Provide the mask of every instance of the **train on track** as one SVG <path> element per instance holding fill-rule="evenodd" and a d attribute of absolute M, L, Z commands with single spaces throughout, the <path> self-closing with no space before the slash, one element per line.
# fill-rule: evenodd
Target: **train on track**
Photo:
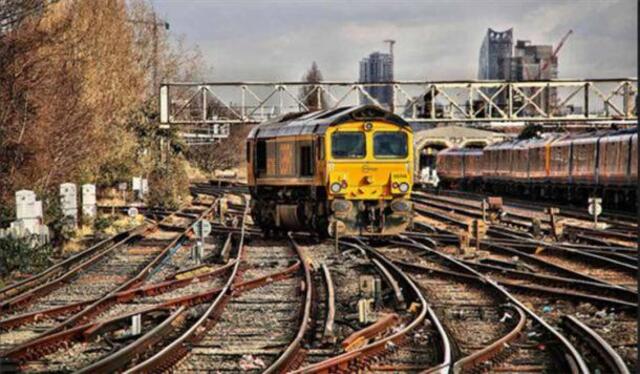
<path fill-rule="evenodd" d="M 482 149 L 448 149 L 440 152 L 437 156 L 436 167 L 442 186 L 502 194 L 514 194 L 536 198 L 546 198 L 581 203 L 585 203 L 590 196 L 600 196 L 612 206 L 635 206 L 636 192 L 638 181 L 638 140 L 637 129 L 576 134 L 544 134 L 539 137 L 523 140 L 514 140 L 495 144 Z"/>
<path fill-rule="evenodd" d="M 252 200 L 252 217 L 255 223 L 266 230 L 276 231 L 294 229 L 305 229 L 331 235 L 336 234 L 384 235 L 402 232 L 411 220 L 412 207 L 409 199 L 413 183 L 413 132 L 409 124 L 397 115 L 372 105 L 364 105 L 288 114 L 268 121 L 253 128 L 247 139 L 247 178 Z"/>

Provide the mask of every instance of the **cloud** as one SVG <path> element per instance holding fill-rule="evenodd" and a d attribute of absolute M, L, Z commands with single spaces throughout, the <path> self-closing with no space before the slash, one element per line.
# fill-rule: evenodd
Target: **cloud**
<path fill-rule="evenodd" d="M 357 80 L 359 59 L 374 51 L 387 49 L 382 40 L 390 38 L 396 39 L 395 79 L 474 79 L 477 74 L 478 54 L 482 39 L 488 27 L 500 30 L 514 27 L 515 38 L 530 40 L 536 44 L 555 44 L 570 29 L 575 30 L 559 54 L 560 77 L 573 78 L 635 76 L 637 64 L 637 2 L 630 0 L 608 1 L 468 1 L 381 1 L 319 2 L 265 1 L 261 2 L 229 1 L 206 2 L 158 1 L 154 3 L 156 10 L 170 22 L 172 31 L 185 34 L 187 39 L 199 45 L 207 61 L 213 68 L 213 80 L 299 80 L 313 60 L 317 62 L 326 80 Z"/>

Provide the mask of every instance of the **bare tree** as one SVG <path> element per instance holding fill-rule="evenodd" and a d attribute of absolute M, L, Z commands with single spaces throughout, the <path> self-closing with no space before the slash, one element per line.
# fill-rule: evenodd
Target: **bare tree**
<path fill-rule="evenodd" d="M 328 107 L 324 93 L 317 85 L 313 85 L 313 83 L 320 83 L 323 79 L 322 74 L 314 60 L 308 72 L 302 77 L 303 81 L 311 84 L 304 86 L 300 89 L 299 98 L 301 102 L 305 104 L 309 111 L 313 111 L 327 108 Z"/>
<path fill-rule="evenodd" d="M 11 205 L 14 190 L 33 187 L 38 193 L 54 192 L 57 184 L 67 181 L 102 183 L 105 174 L 110 180 L 127 178 L 133 173 L 139 175 L 155 166 L 141 147 L 153 151 L 153 137 L 157 135 L 155 102 L 157 94 L 148 89 L 151 84 L 150 64 L 154 33 L 146 23 L 131 23 L 132 18 L 149 16 L 150 6 L 146 0 L 117 0 L 96 2 L 80 0 L 0 0 L 0 19 L 7 19 L 11 26 L 0 29 L 0 205 Z M 159 79 L 184 79 L 194 77 L 203 65 L 196 50 L 171 42 L 167 29 L 157 33 Z"/>

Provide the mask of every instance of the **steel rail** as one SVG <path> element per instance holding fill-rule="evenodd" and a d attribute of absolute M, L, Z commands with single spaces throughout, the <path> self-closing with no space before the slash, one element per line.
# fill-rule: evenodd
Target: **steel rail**
<path fill-rule="evenodd" d="M 228 270 L 234 264 L 232 262 L 209 272 L 188 277 L 160 282 L 132 289 L 119 292 L 111 296 L 109 300 L 105 300 L 105 302 L 110 301 L 121 303 L 129 301 L 137 297 L 143 297 L 159 295 L 173 290 L 187 286 L 196 282 L 201 282 L 219 276 Z M 97 301 L 99 299 L 93 299 L 43 310 L 26 313 L 9 318 L 0 321 L 0 329 L 14 328 L 37 320 L 41 318 L 58 316 L 63 314 L 67 314 L 71 311 L 80 310 L 89 305 Z"/>
<path fill-rule="evenodd" d="M 27 280 L 27 282 L 14 286 L 20 288 L 28 283 L 36 283 L 32 288 L 18 293 L 11 297 L 0 302 L 0 310 L 7 311 L 26 306 L 37 298 L 44 296 L 56 289 L 65 281 L 93 264 L 112 252 L 121 245 L 133 239 L 143 231 L 143 232 L 152 228 L 139 226 L 135 228 L 115 236 L 102 242 L 103 243 L 112 241 L 113 244 L 101 251 L 102 246 L 98 244 L 82 252 L 78 255 L 72 257 Z M 57 276 L 51 273 L 57 273 L 58 269 L 64 272 Z M 71 265 L 72 268 L 61 270 L 67 265 Z M 13 287 L 6 291 L 17 290 Z M 87 259 L 83 261 L 87 256 L 92 256 Z M 80 262 L 74 265 L 75 260 Z"/>
<path fill-rule="evenodd" d="M 292 373 L 310 373 L 347 370 L 352 371 L 366 368 L 369 364 L 369 358 L 385 354 L 389 349 L 402 343 L 408 333 L 420 325 L 428 315 L 440 337 L 440 352 L 442 356 L 442 362 L 428 371 L 435 373 L 448 373 L 451 365 L 451 347 L 447 336 L 440 322 L 420 291 L 413 281 L 395 265 L 384 256 L 355 237 L 356 244 L 342 240 L 340 244 L 362 251 L 374 257 L 400 277 L 407 286 L 406 292 L 410 291 L 419 302 L 421 307 L 418 315 L 408 324 L 398 331 L 394 332 L 390 335 L 354 350 L 299 369 Z"/>
<path fill-rule="evenodd" d="M 169 306 L 165 303 L 154 307 L 150 307 L 101 320 L 79 325 L 73 327 L 62 331 L 47 335 L 40 336 L 24 345 L 15 348 L 2 355 L 3 358 L 11 361 L 20 363 L 39 358 L 56 350 L 62 345 L 68 344 L 68 342 L 87 339 L 115 326 L 125 326 L 129 325 L 131 317 L 135 315 L 150 315 L 154 312 L 163 311 L 168 311 Z"/>
<path fill-rule="evenodd" d="M 354 332 L 345 339 L 343 340 L 341 344 L 344 350 L 348 352 L 358 347 L 358 344 L 363 342 L 366 340 L 371 339 L 395 325 L 399 322 L 399 316 L 395 313 L 389 313 L 381 316 L 372 324 L 360 330 Z"/>
<path fill-rule="evenodd" d="M 541 282 L 545 284 L 557 285 L 559 284 L 563 287 L 569 287 L 581 291 L 596 291 L 601 294 L 605 294 L 614 295 L 614 298 L 624 301 L 632 303 L 637 300 L 637 294 L 631 290 L 605 284 L 562 277 L 552 275 L 540 274 L 512 269 L 505 267 L 463 260 L 459 261 L 482 272 L 498 272 L 513 278 L 525 280 Z"/>
<path fill-rule="evenodd" d="M 165 370 L 172 366 L 188 353 L 187 342 L 193 339 L 197 339 L 206 331 L 205 326 L 209 325 L 217 320 L 231 297 L 233 285 L 237 278 L 244 250 L 244 230 L 246 223 L 246 218 L 248 214 L 249 206 L 247 201 L 245 208 L 245 214 L 242 221 L 241 230 L 235 264 L 227 281 L 217 296 L 207 309 L 190 328 L 168 345 L 151 357 L 129 369 L 124 373 L 156 372 Z"/>
<path fill-rule="evenodd" d="M 482 213 L 480 202 L 476 200 L 465 201 L 464 198 L 448 196 L 435 195 L 422 192 L 415 192 L 412 196 L 413 200 L 422 204 L 442 209 L 449 209 L 460 213 L 477 217 L 482 217 Z M 602 245 L 612 246 L 613 244 L 604 238 L 609 238 L 629 241 L 635 243 L 635 229 L 631 232 L 620 232 L 577 226 L 566 222 L 564 226 L 566 234 Z M 550 232 L 550 220 L 547 215 L 538 210 L 532 210 L 534 207 L 521 204 L 516 205 L 508 204 L 505 210 L 505 217 L 501 217 L 501 222 L 518 226 L 525 230 L 532 226 L 531 220 L 537 215 L 541 222 L 547 226 L 545 230 Z M 529 215 L 515 211 L 512 209 L 530 210 L 533 215 Z M 582 216 L 574 214 L 563 214 L 570 216 L 577 216 L 582 219 L 592 220 L 590 216 Z"/>
<path fill-rule="evenodd" d="M 164 328 L 160 329 L 156 328 L 154 332 L 148 336 L 146 335 L 128 345 L 124 348 L 125 352 L 118 351 L 104 358 L 102 365 L 111 369 L 106 372 L 122 369 L 134 359 L 147 352 L 149 347 L 160 342 L 168 331 Z M 241 283 L 235 284 L 235 288 L 234 293 L 238 293 L 243 292 L 257 288 L 273 282 L 288 278 L 299 271 L 302 262 L 298 261 L 297 262 L 283 270 Z M 205 300 L 199 297 L 203 293 L 199 294 L 176 298 L 165 302 L 150 309 L 153 310 L 157 308 L 178 307 L 183 308 L 190 307 Z M 223 292 L 223 288 L 216 288 L 211 291 L 205 291 L 205 295 L 218 295 Z M 171 323 L 171 332 L 183 324 L 184 320 L 182 319 Z M 194 299 L 195 303 L 191 302 Z"/>
<path fill-rule="evenodd" d="M 146 333 L 139 339 L 129 344 L 124 348 L 119 350 L 115 353 L 100 360 L 88 366 L 77 371 L 78 374 L 101 373 L 111 373 L 121 369 L 127 362 L 129 362 L 162 339 L 162 336 L 169 333 L 183 323 L 186 318 L 184 314 L 186 310 L 186 306 L 181 306 L 166 319 L 161 323 Z"/>
<path fill-rule="evenodd" d="M 524 330 L 527 321 L 525 313 L 518 306 L 512 306 L 518 316 L 518 322 L 514 328 L 505 335 L 481 349 L 456 361 L 453 366 L 453 373 L 458 373 L 469 372 L 474 368 L 482 365 L 495 357 L 517 339 Z"/>
<path fill-rule="evenodd" d="M 330 271 L 324 262 L 321 266 L 322 269 L 327 299 L 326 302 L 326 315 L 324 328 L 323 333 L 323 340 L 331 342 L 335 340 L 334 324 L 335 314 L 335 291 Z"/>
<path fill-rule="evenodd" d="M 208 215 L 214 207 L 210 207 L 202 212 L 187 228 L 183 229 L 183 232 L 177 236 L 141 270 L 137 274 L 96 301 L 83 309 L 82 311 L 72 316 L 59 324 L 55 327 L 44 332 L 43 335 L 51 334 L 57 332 L 86 320 L 96 313 L 108 306 L 108 302 L 113 302 L 112 296 L 117 293 L 137 286 L 141 284 L 147 276 L 151 274 L 156 267 L 161 264 L 164 259 L 176 245 L 187 239 L 187 233 L 195 231 L 195 225 L 204 217 Z"/>
<path fill-rule="evenodd" d="M 556 297 L 568 298 L 620 308 L 631 310 L 637 303 L 623 301 L 618 299 L 614 299 L 592 294 L 573 291 L 536 285 L 524 284 L 507 280 L 496 280 L 497 284 L 508 288 L 517 289 L 527 292 L 540 293 L 552 295 Z M 417 271 L 450 275 L 458 277 L 464 277 L 463 273 L 434 269 L 415 264 L 402 261 L 394 260 L 393 262 L 399 266 Z M 465 278 L 477 281 L 482 281 L 482 279 L 468 274 Z"/>
<path fill-rule="evenodd" d="M 556 338 L 564 350 L 567 363 L 574 373 L 589 373 L 589 369 L 581 355 L 568 339 L 561 334 L 552 326 L 534 312 L 528 308 L 510 293 L 504 289 L 501 285 L 451 256 L 435 250 L 406 236 L 401 235 L 398 237 L 406 242 L 396 242 L 395 244 L 421 249 L 430 254 L 438 257 L 446 262 L 450 263 L 480 279 L 484 283 L 491 286 L 510 300 L 514 304 L 520 308 L 531 318 L 538 324 L 542 326 L 550 335 Z"/>
<path fill-rule="evenodd" d="M 8 285 L 0 289 L 0 302 L 4 302 L 7 298 L 19 293 L 24 292 L 23 288 L 35 287 L 34 283 L 37 285 L 57 271 L 70 266 L 75 262 L 81 260 L 99 250 L 110 243 L 115 243 L 119 241 L 124 237 L 133 235 L 133 232 L 139 228 L 139 226 L 105 239 L 78 253 L 38 273 L 23 280 Z"/>
<path fill-rule="evenodd" d="M 581 339 L 605 362 L 611 373 L 622 374 L 629 374 L 630 372 L 623 360 L 613 348 L 598 334 L 574 316 L 570 315 L 566 315 L 562 317 L 562 324 Z"/>
<path fill-rule="evenodd" d="M 290 371 L 300 365 L 303 359 L 302 347 L 302 343 L 305 336 L 309 331 L 312 320 L 311 312 L 314 301 L 313 294 L 313 286 L 310 266 L 305 258 L 302 248 L 295 242 L 292 231 L 287 234 L 290 243 L 294 248 L 302 263 L 304 275 L 304 279 L 303 283 L 304 287 L 303 311 L 301 316 L 297 334 L 293 340 L 287 347 L 283 353 L 263 372 L 266 374 L 270 374 Z"/>
<path fill-rule="evenodd" d="M 397 303 L 397 308 L 405 308 L 405 299 L 402 292 L 401 288 L 398 283 L 391 274 L 382 263 L 378 260 L 374 258 L 371 261 L 382 275 L 386 282 L 393 292 L 394 297 Z"/>
<path fill-rule="evenodd" d="M 542 212 L 545 208 L 556 207 L 560 209 L 562 216 L 591 220 L 591 216 L 583 209 L 572 207 L 543 202 L 538 202 L 532 205 L 531 201 L 526 201 L 514 198 L 508 197 L 503 200 L 505 205 L 515 208 L 528 209 L 537 209 L 538 212 Z M 628 228 L 635 230 L 636 228 L 634 216 L 628 213 L 616 212 L 611 212 L 604 211 L 599 220 L 606 223 L 628 225 L 630 221 L 633 225 Z M 436 196 L 440 195 L 453 197 L 474 199 L 479 202 L 486 195 L 467 191 L 447 190 L 440 190 Z M 625 221 L 621 222 L 616 218 L 625 216 Z M 430 195 L 433 195 L 433 192 L 426 192 Z"/>

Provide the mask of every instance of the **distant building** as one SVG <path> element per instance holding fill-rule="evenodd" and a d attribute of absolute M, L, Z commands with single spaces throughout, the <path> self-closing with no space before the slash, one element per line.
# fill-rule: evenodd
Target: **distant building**
<path fill-rule="evenodd" d="M 483 80 L 509 80 L 511 71 L 511 61 L 513 50 L 513 30 L 512 28 L 502 32 L 499 32 L 489 28 L 484 38 L 480 51 L 479 60 L 478 79 Z M 506 106 L 506 92 L 502 92 L 493 100 L 501 107 Z M 497 89 L 488 89 L 483 91 L 487 96 L 492 97 L 495 93 Z"/>
<path fill-rule="evenodd" d="M 513 38 L 513 29 L 509 29 L 503 32 L 499 32 L 489 28 L 481 46 L 479 60 L 478 79 L 485 80 L 505 80 L 509 79 L 510 73 L 510 61 L 512 56 L 513 46 L 512 42 Z"/>
<path fill-rule="evenodd" d="M 530 41 L 526 40 L 518 40 L 516 44 L 511 62 L 511 79 L 517 81 L 540 80 L 546 80 L 558 78 L 558 58 L 553 56 L 553 49 L 551 45 L 532 45 Z M 557 105 L 557 89 L 551 88 L 542 92 L 533 100 L 538 106 L 544 110 Z M 534 92 L 528 92 L 531 96 Z M 541 69 L 548 64 L 544 70 Z M 527 109 L 534 110 L 532 107 Z"/>
<path fill-rule="evenodd" d="M 393 58 L 391 54 L 375 52 L 360 60 L 360 66 L 359 83 L 369 83 L 393 81 Z M 377 100 L 380 104 L 388 109 L 392 108 L 393 104 L 393 88 L 389 85 L 380 86 L 366 87 L 365 90 L 371 97 Z M 361 104 L 370 104 L 373 102 L 365 95 L 361 93 Z"/>
<path fill-rule="evenodd" d="M 553 47 L 549 45 L 533 45 L 527 40 L 517 40 L 515 49 L 513 43 L 513 28 L 500 32 L 489 28 L 484 38 L 480 49 L 478 75 L 478 79 L 487 80 L 498 80 L 521 81 L 554 79 L 558 77 L 558 60 L 553 55 Z M 556 88 L 549 88 L 537 95 L 533 102 L 545 111 L 557 106 L 557 92 Z M 506 103 L 506 91 L 494 99 L 500 107 L 504 108 Z M 491 97 L 497 90 L 484 90 L 485 95 Z M 526 112 L 536 111 L 530 104 L 525 110 Z M 514 102 L 520 101 L 524 106 L 524 99 L 515 97 Z M 533 91 L 529 90 L 526 94 L 533 95 Z M 544 70 L 541 69 L 548 64 Z"/>

